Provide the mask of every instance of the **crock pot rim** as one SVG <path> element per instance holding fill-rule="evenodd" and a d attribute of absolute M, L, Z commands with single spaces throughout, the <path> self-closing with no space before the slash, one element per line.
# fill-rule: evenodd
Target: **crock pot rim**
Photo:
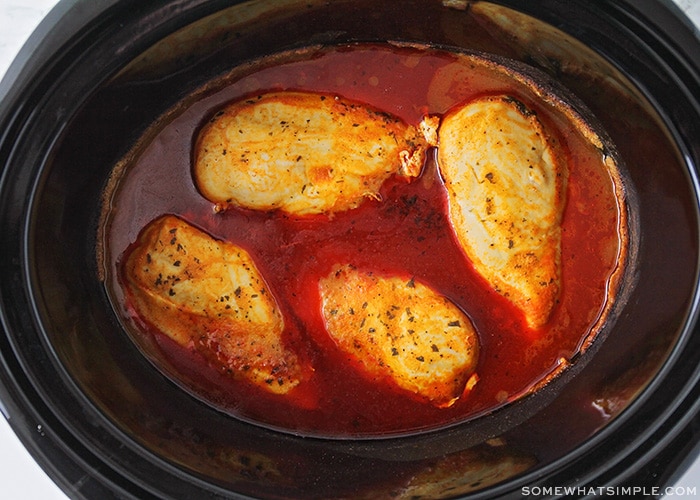
<path fill-rule="evenodd" d="M 69 12 L 71 5 L 79 3 L 79 0 L 64 0 L 59 3 L 57 8 L 53 11 L 50 14 L 35 33 L 32 38 L 33 41 L 35 36 L 38 37 L 38 41 L 40 41 L 42 37 L 42 26 L 48 23 L 49 27 L 60 24 L 63 15 Z M 21 60 L 23 55 L 27 57 L 27 61 L 24 63 L 29 62 L 31 50 L 27 54 L 26 45 L 18 58 L 12 66 L 13 71 L 24 68 L 22 65 Z M 6 417 L 11 417 L 13 411 L 17 409 L 21 405 L 8 405 Z M 101 2 L 104 6 L 106 6 L 118 3 L 117 1 L 112 0 Z M 41 466 L 47 468 L 51 466 L 48 461 L 44 460 Z M 30 436 L 27 440 L 34 444 L 35 439 Z M 686 329 L 689 336 L 691 334 L 688 332 L 692 329 L 689 325 Z M 14 402 L 14 398 L 8 394 L 9 400 Z M 65 11 L 58 7 L 62 7 L 64 6 L 69 7 Z M 60 471 L 54 471 L 54 474 L 60 475 Z M 5 397 L 5 393 L 1 399 L 1 400 L 6 401 Z M 2 85 L 0 85 L 0 90 L 4 90 Z M 697 309 L 697 304 L 695 304 L 693 309 Z M 0 389 L 5 390 L 4 384 Z M 60 17 L 54 17 L 54 14 L 58 15 Z M 72 21 L 76 21 L 76 18 L 72 18 Z M 692 315 L 696 315 L 696 311 L 694 311 Z M 12 424 L 12 418 L 10 418 L 11 424 Z M 3 80 L 3 84 L 5 84 L 5 80 Z M 14 432 L 18 432 L 16 428 Z M 28 45 L 32 45 L 29 42 Z M 0 106 L 0 112 L 2 109 Z M 6 366 L 2 367 L 6 369 Z M 11 84 L 13 85 L 16 81 Z M 55 476 L 53 476 L 55 480 Z"/>

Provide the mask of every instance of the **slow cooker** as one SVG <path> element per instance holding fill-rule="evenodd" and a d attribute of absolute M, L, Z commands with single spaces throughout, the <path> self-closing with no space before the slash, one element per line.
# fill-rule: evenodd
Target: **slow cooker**
<path fill-rule="evenodd" d="M 409 2 L 299 1 L 114 1 L 85 2 L 61 1 L 33 36 L 2 83 L 0 115 L 0 181 L 2 365 L 0 399 L 12 427 L 39 464 L 71 498 L 511 498 L 631 494 L 654 497 L 674 483 L 696 455 L 698 378 L 697 287 L 698 255 L 698 125 L 700 121 L 700 53 L 694 28 L 668 2 L 619 0 L 563 2 L 413 0 Z M 635 201 L 632 212 L 630 266 L 603 338 L 562 376 L 522 402 L 471 421 L 425 433 L 380 439 L 332 439 L 296 435 L 227 416 L 180 389 L 144 358 L 125 333 L 105 290 L 96 256 L 103 195 L 112 170 L 154 124 L 190 94 L 235 67 L 262 56 L 306 46 L 351 43 L 360 41 L 418 43 L 485 52 L 536 68 L 569 90 L 593 112 L 619 151 Z M 475 25 L 489 35 L 477 37 Z"/>

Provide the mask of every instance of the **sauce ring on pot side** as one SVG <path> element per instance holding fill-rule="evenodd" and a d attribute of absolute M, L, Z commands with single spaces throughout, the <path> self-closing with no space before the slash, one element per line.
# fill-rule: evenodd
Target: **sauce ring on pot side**
<path fill-rule="evenodd" d="M 477 54 L 394 44 L 357 44 L 300 50 L 276 55 L 238 68 L 194 94 L 155 125 L 115 169 L 105 194 L 98 256 L 111 301 L 128 334 L 148 359 L 181 387 L 221 411 L 250 422 L 298 434 L 331 437 L 382 437 L 435 429 L 482 416 L 539 390 L 566 370 L 598 337 L 614 302 L 628 253 L 627 199 L 613 149 L 577 100 L 522 65 Z"/>

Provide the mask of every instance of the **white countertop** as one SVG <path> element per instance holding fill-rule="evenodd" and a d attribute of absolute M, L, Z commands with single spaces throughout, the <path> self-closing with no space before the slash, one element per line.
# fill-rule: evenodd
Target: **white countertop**
<path fill-rule="evenodd" d="M 38 466 L 16 437 L 5 419 L 0 417 L 0 499 L 5 500 L 66 500 L 66 496 Z M 25 41 L 40 21 L 58 1 L 56 0 L 0 0 L 0 79 Z M 676 485 L 679 487 L 695 487 L 700 493 L 700 458 L 685 474 Z M 700 0 L 674 0 L 699 27 L 700 25 Z"/>

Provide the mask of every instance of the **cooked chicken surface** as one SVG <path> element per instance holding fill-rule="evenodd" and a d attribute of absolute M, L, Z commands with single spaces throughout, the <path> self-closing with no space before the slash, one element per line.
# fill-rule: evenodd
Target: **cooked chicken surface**
<path fill-rule="evenodd" d="M 273 393 L 286 393 L 300 382 L 300 369 L 295 355 L 285 348 L 281 335 L 284 328 L 283 318 L 275 301 L 249 254 L 234 244 L 218 241 L 177 217 L 165 216 L 150 223 L 143 231 L 124 264 L 124 277 L 127 290 L 140 317 L 184 347 L 191 348 L 215 357 L 226 371 L 231 370 L 234 377 L 247 380 Z"/>
<path fill-rule="evenodd" d="M 523 312 L 530 328 L 539 328 L 548 321 L 560 290 L 561 219 L 565 202 L 565 188 L 567 181 L 567 168 L 553 138 L 549 136 L 535 114 L 519 101 L 507 96 L 481 98 L 454 109 L 442 117 L 437 134 L 438 162 L 448 193 L 449 215 L 457 240 L 477 270 L 495 290 L 506 297 Z"/>
<path fill-rule="evenodd" d="M 232 206 L 261 210 L 281 210 L 288 213 L 301 215 L 339 212 L 354 208 L 367 198 L 376 198 L 383 181 L 395 174 L 411 178 L 418 175 L 423 165 L 426 143 L 417 128 L 406 124 L 398 118 L 365 105 L 328 94 L 289 91 L 268 93 L 232 103 L 215 115 L 201 131 L 196 144 L 194 160 L 194 177 L 200 193 L 222 210 Z"/>
<path fill-rule="evenodd" d="M 477 381 L 475 372 L 479 351 L 478 337 L 468 317 L 454 304 L 425 285 L 413 280 L 393 276 L 383 277 L 346 265 L 335 269 L 319 283 L 325 327 L 337 346 L 370 376 L 378 380 L 391 379 L 398 387 L 416 394 L 439 407 L 449 407 Z"/>

